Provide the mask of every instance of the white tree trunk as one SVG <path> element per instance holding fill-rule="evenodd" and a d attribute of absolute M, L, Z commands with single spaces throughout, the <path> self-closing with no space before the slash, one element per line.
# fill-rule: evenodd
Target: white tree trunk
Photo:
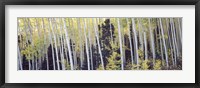
<path fill-rule="evenodd" d="M 149 18 L 148 21 L 149 21 L 149 25 L 150 35 L 151 43 L 151 47 L 153 58 L 153 65 L 155 65 L 155 48 L 153 36 L 151 26 L 151 18 Z"/>
<path fill-rule="evenodd" d="M 85 44 L 87 56 L 87 57 L 88 70 L 90 70 L 90 60 L 89 55 L 88 42 L 87 38 L 86 29 L 87 28 L 85 19 L 83 19 L 84 23 L 84 32 L 85 40 Z"/>
<path fill-rule="evenodd" d="M 158 20 L 157 19 L 158 27 L 159 37 L 158 35 L 160 42 L 160 52 L 162 61 L 163 62 L 164 62 L 163 49 L 163 45 L 161 32 L 161 27 L 159 26 L 161 26 Z M 162 63 L 162 64 L 163 65 L 165 64 Z M 161 35 L 161 39 L 160 37 Z"/>
<path fill-rule="evenodd" d="M 137 69 L 139 69 L 138 64 L 139 66 L 139 61 L 138 52 L 138 48 L 137 35 L 135 25 L 135 21 L 133 17 L 132 20 L 132 29 L 134 34 L 135 46 L 135 51 L 136 57 L 135 55 L 137 65 Z"/>
<path fill-rule="evenodd" d="M 57 62 L 56 60 L 57 64 L 57 69 L 60 70 L 59 59 L 58 58 L 58 54 L 57 43 L 56 36 L 54 32 L 55 28 L 54 30 L 54 26 L 51 21 L 53 19 L 50 19 L 50 26 L 52 23 L 52 31 L 54 39 L 55 47 L 56 52 L 56 56 Z"/>
<path fill-rule="evenodd" d="M 173 46 L 172 45 L 173 49 L 174 55 L 174 62 L 176 67 L 176 63 L 177 55 L 175 45 L 175 39 L 173 33 L 172 18 L 170 18 L 170 22 L 171 30 L 172 34 L 171 32 L 172 36 L 172 40 Z"/>
<path fill-rule="evenodd" d="M 64 46 L 63 46 L 65 51 L 66 59 L 66 63 L 68 66 L 69 60 L 68 62 L 68 57 L 67 46 L 65 37 L 63 35 Z"/>
<path fill-rule="evenodd" d="M 43 21 L 42 27 L 44 30 L 44 34 L 45 32 L 44 37 L 44 50 L 46 57 L 47 66 L 47 70 L 49 70 L 49 66 L 48 57 L 48 48 L 47 50 L 48 47 L 46 43 L 46 31 L 44 21 L 43 17 L 42 19 L 42 23 Z M 45 49 L 47 49 L 46 53 L 45 50 Z"/>
<path fill-rule="evenodd" d="M 29 29 L 26 24 L 28 22 L 25 22 L 26 20 L 25 18 L 24 22 L 25 27 L 26 39 L 26 44 L 28 47 L 29 43 L 28 41 L 31 39 L 27 39 L 31 36 L 28 35 L 28 31 L 26 30 L 30 30 Z M 31 65 L 30 58 L 28 58 L 29 70 L 31 70 Z M 29 57 L 32 55 L 28 54 Z M 30 33 L 30 35 L 31 35 L 31 34 Z"/>
<path fill-rule="evenodd" d="M 165 53 L 165 57 L 167 68 L 169 67 L 168 60 L 168 55 L 165 41 L 164 36 L 163 28 L 161 18 L 159 18 L 160 22 L 161 32 L 163 42 Z"/>
<path fill-rule="evenodd" d="M 126 18 L 127 23 L 128 27 L 128 30 L 129 34 L 128 32 L 129 38 L 130 47 L 131 51 L 131 55 L 132 65 L 134 64 L 133 54 L 133 50 L 131 37 L 130 26 L 128 20 L 128 18 Z"/>
<path fill-rule="evenodd" d="M 111 24 L 111 17 L 110 19 L 110 25 L 109 23 L 110 27 L 111 39 L 111 43 L 113 43 L 113 36 L 112 32 L 113 32 Z"/>
<path fill-rule="evenodd" d="M 48 29 L 49 34 L 48 32 L 50 42 L 51 42 L 52 55 L 53 63 L 53 70 L 57 69 L 55 67 L 55 63 L 54 52 L 53 45 L 54 47 L 52 40 L 51 27 L 50 20 L 48 18 L 49 23 L 48 21 L 49 24 Z"/>
<path fill-rule="evenodd" d="M 182 32 L 180 19 L 182 18 L 178 18 L 178 23 L 179 35 L 181 43 L 180 45 L 182 45 Z"/>
<path fill-rule="evenodd" d="M 82 70 L 83 66 L 83 55 L 82 42 L 82 36 L 81 29 L 80 20 L 79 19 L 77 20 L 78 24 L 79 36 L 80 42 L 79 47 L 80 45 L 80 67 Z"/>
<path fill-rule="evenodd" d="M 91 48 L 92 43 L 90 31 L 91 31 L 90 28 L 91 30 L 90 25 L 88 25 L 88 34 L 89 36 L 88 35 L 89 39 L 88 37 L 89 41 L 90 54 L 91 64 L 91 68 L 93 71 L 93 57 L 92 52 L 93 54 L 92 50 L 92 46 Z M 90 24 L 89 19 L 87 19 L 88 24 Z"/>
<path fill-rule="evenodd" d="M 105 70 L 104 65 L 103 59 L 102 56 L 101 48 L 99 40 L 99 38 L 98 34 L 99 36 L 98 32 L 98 28 L 96 23 L 98 22 L 94 21 L 96 19 L 94 18 L 93 17 L 94 26 L 96 38 L 97 40 L 98 48 L 101 60 L 103 70 Z"/>
<path fill-rule="evenodd" d="M 143 40 L 143 29 L 142 25 L 141 20 L 142 19 L 138 18 L 138 21 L 139 25 L 138 23 L 139 29 L 139 44 L 141 45 L 140 48 L 142 51 L 143 52 L 144 51 Z M 142 59 L 143 59 L 143 58 L 142 57 Z"/>
<path fill-rule="evenodd" d="M 144 34 L 144 41 L 145 53 L 145 60 L 148 60 L 148 57 L 147 46 L 146 33 L 145 31 Z"/>
<path fill-rule="evenodd" d="M 174 35 L 175 48 L 177 49 L 175 49 L 176 51 L 177 60 L 179 56 L 179 51 L 177 43 L 177 39 L 175 31 L 177 31 L 175 29 L 174 22 L 173 18 L 171 18 L 172 22 L 172 26 L 173 30 L 172 28 L 173 32 L 172 34 Z"/>
<path fill-rule="evenodd" d="M 67 44 L 68 48 L 69 55 L 70 61 L 71 70 L 74 70 L 73 62 L 71 49 L 70 44 L 68 33 L 66 25 L 66 21 L 63 17 L 62 19 L 64 23 L 64 28 L 66 39 Z"/>
<path fill-rule="evenodd" d="M 40 40 L 41 33 L 40 35 L 40 31 L 38 25 L 38 20 L 39 19 L 35 18 L 36 22 L 35 25 L 36 23 L 36 28 L 38 32 L 38 37 Z M 39 65 L 38 67 L 41 71 L 42 67 L 42 55 L 40 57 L 40 54 L 38 58 L 39 60 Z M 41 54 L 42 54 L 42 52 L 40 49 L 41 49 L 40 45 L 39 48 L 38 53 Z"/>
<path fill-rule="evenodd" d="M 18 43 L 18 65 L 19 63 L 18 68 L 19 70 L 23 70 L 22 64 L 22 60 L 21 56 L 20 45 L 19 47 L 20 43 Z M 20 37 L 20 42 L 22 42 L 20 31 L 19 21 L 17 21 L 18 23 L 18 34 Z"/>
<path fill-rule="evenodd" d="M 121 63 L 121 69 L 124 70 L 124 62 L 123 53 L 122 40 L 121 36 L 121 32 L 120 28 L 121 30 L 120 25 L 120 20 L 121 19 L 117 18 L 118 26 L 118 32 L 120 45 L 120 49 Z"/>
<path fill-rule="evenodd" d="M 63 70 L 67 69 L 65 67 L 64 54 L 63 45 L 63 41 L 62 32 L 61 34 L 63 27 L 62 23 L 61 25 L 62 21 L 61 18 L 58 19 L 60 23 L 60 28 L 59 32 L 61 37 L 60 41 L 61 41 L 60 47 L 61 45 L 61 53 L 60 51 L 61 55 L 61 60 L 62 70 Z"/>
<path fill-rule="evenodd" d="M 174 56 L 173 53 L 172 44 L 173 40 L 172 42 L 171 36 L 169 32 L 169 25 L 168 27 L 169 23 L 167 17 L 166 19 L 167 31 L 168 31 L 167 34 L 168 34 L 168 38 L 170 50 L 172 61 L 173 67 L 175 65 L 174 61 L 174 57 L 173 59 Z"/>
<path fill-rule="evenodd" d="M 23 70 L 22 63 L 21 58 L 22 60 L 21 55 L 19 45 L 18 46 L 18 60 L 19 68 L 18 66 L 19 70 Z"/>

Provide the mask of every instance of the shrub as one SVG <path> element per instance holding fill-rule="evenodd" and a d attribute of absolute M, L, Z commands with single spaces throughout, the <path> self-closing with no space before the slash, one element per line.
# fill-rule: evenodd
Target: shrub
<path fill-rule="evenodd" d="M 113 54 L 108 58 L 108 64 L 106 66 L 106 70 L 120 70 L 120 65 L 119 65 L 121 62 L 121 60 L 117 60 L 115 59 L 121 55 L 115 52 L 111 53 Z"/>
<path fill-rule="evenodd" d="M 154 66 L 153 65 L 154 70 L 161 70 L 162 65 L 161 67 L 162 64 L 160 63 L 163 61 L 159 60 L 156 60 L 156 62 Z"/>
<path fill-rule="evenodd" d="M 149 61 L 148 60 L 144 60 L 141 64 L 141 69 L 144 70 L 149 70 L 147 69 L 151 66 L 149 66 Z"/>

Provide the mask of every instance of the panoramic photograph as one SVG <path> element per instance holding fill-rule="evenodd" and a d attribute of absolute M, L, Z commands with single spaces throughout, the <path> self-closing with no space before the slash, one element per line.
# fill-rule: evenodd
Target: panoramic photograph
<path fill-rule="evenodd" d="M 182 70 L 182 18 L 180 17 L 140 17 L 18 17 L 17 20 L 17 60 L 17 70 L 70 70 L 113 70 Z"/>

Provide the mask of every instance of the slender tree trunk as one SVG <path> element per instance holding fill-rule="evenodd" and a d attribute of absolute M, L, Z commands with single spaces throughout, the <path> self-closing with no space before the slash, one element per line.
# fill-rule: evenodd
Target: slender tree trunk
<path fill-rule="evenodd" d="M 73 65 L 75 71 L 76 67 L 76 64 L 74 63 L 76 63 L 74 49 L 74 41 L 73 37 L 74 39 L 73 32 L 73 27 L 72 29 L 73 25 L 72 25 L 71 26 L 71 20 L 69 20 L 73 18 L 68 18 L 68 22 L 69 26 L 68 31 L 69 29 L 68 33 L 71 45 L 69 46 L 71 46 L 72 54 L 73 61 L 74 65 L 73 63 L 74 67 Z M 70 37 L 71 35 L 71 39 Z M 73 21 L 72 23 L 73 24 Z"/>
<path fill-rule="evenodd" d="M 73 39 L 72 37 L 73 45 L 72 44 L 73 49 L 72 47 L 73 52 L 74 64 L 74 69 L 78 68 L 77 67 L 77 63 L 76 50 L 76 41 L 75 43 L 76 39 L 75 36 L 76 38 L 75 33 L 76 33 L 73 22 L 73 17 L 72 19 L 72 35 Z"/>
<path fill-rule="evenodd" d="M 31 70 L 31 64 L 30 60 L 28 60 L 29 66 L 29 70 Z"/>
<path fill-rule="evenodd" d="M 119 18 L 117 19 L 118 25 L 118 32 L 120 45 L 120 52 L 121 56 L 120 54 L 121 58 L 121 69 L 124 70 L 124 63 L 123 50 L 122 43 L 121 32 L 120 28 L 121 30 L 120 25 L 120 19 Z"/>
<path fill-rule="evenodd" d="M 19 68 L 18 66 L 19 70 L 23 70 L 22 63 L 21 58 L 22 60 L 21 55 L 19 45 L 18 46 L 18 60 Z"/>
<path fill-rule="evenodd" d="M 104 65 L 104 64 L 102 56 L 101 48 L 99 40 L 98 31 L 97 32 L 98 28 L 97 30 L 97 24 L 95 23 L 98 23 L 94 21 L 95 19 L 93 17 L 94 27 L 96 36 L 98 47 L 99 52 L 101 60 L 103 70 L 105 70 Z"/>
<path fill-rule="evenodd" d="M 123 55 L 122 53 L 123 57 L 123 64 L 125 67 L 126 63 L 125 65 L 126 61 L 125 55 L 126 57 L 125 52 L 125 41 L 124 37 L 125 39 L 124 35 L 124 31 L 123 26 L 120 26 L 121 35 L 122 41 L 122 45 Z M 121 23 L 121 21 L 119 22 Z M 120 24 L 120 25 L 121 25 L 122 24 Z"/>
<path fill-rule="evenodd" d="M 88 25 L 88 32 L 89 38 L 88 37 L 89 41 L 90 54 L 91 64 L 91 68 L 93 71 L 93 57 L 92 46 L 91 48 L 92 43 L 90 31 L 91 31 L 90 28 L 91 30 L 90 25 Z M 90 24 L 89 19 L 87 19 L 88 24 Z"/>
<path fill-rule="evenodd" d="M 43 22 L 42 26 L 44 30 L 44 48 L 46 59 L 47 65 L 47 70 L 49 70 L 49 67 L 48 56 L 47 53 L 48 55 L 48 49 L 47 50 L 47 52 L 45 49 L 49 47 L 47 47 L 46 40 L 46 31 L 44 21 L 43 17 L 42 19 L 42 23 Z"/>
<path fill-rule="evenodd" d="M 59 37 L 60 43 L 60 48 L 61 46 L 60 52 L 61 50 L 60 54 L 61 52 L 61 60 L 62 70 L 63 70 L 67 69 L 65 67 L 64 54 L 63 45 L 63 41 L 62 32 L 61 34 L 63 27 L 62 23 L 61 25 L 62 21 L 60 17 L 58 20 L 60 22 L 60 26 L 59 33 L 61 35 L 58 35 L 62 37 Z"/>
<path fill-rule="evenodd" d="M 138 51 L 138 41 L 137 43 L 138 39 L 137 41 L 137 35 L 135 25 L 135 21 L 133 17 L 132 19 L 132 29 L 134 34 L 135 46 L 135 53 L 136 55 L 135 56 L 137 65 L 137 69 L 139 69 L 138 64 L 139 66 L 139 62 Z"/>
<path fill-rule="evenodd" d="M 48 18 L 49 24 L 49 29 L 48 27 L 49 34 L 48 32 L 49 36 L 49 39 L 51 43 L 52 54 L 53 64 L 53 70 L 57 69 L 55 67 L 55 63 L 54 52 L 53 45 L 54 47 L 52 40 L 51 27 L 50 20 Z M 52 32 L 53 32 L 53 31 L 52 30 Z"/>
<path fill-rule="evenodd" d="M 151 43 L 151 47 L 153 58 L 153 65 L 155 65 L 155 48 L 153 36 L 151 26 L 151 18 L 149 18 L 148 21 L 149 21 L 149 25 L 150 35 Z"/>
<path fill-rule="evenodd" d="M 24 25 L 25 25 L 25 33 L 26 33 L 26 46 L 28 46 L 29 45 L 29 42 L 28 42 L 30 39 L 28 39 L 30 36 L 28 36 L 28 31 L 27 31 L 28 28 L 27 27 L 26 23 L 25 23 L 26 20 L 23 20 L 24 21 Z M 31 70 L 31 62 L 30 62 L 30 58 L 28 58 L 28 57 L 30 57 L 30 54 L 28 54 L 28 57 L 25 58 L 28 58 L 29 70 Z"/>
<path fill-rule="evenodd" d="M 163 29 L 161 18 L 159 18 L 160 22 L 161 31 L 163 43 L 165 52 L 165 57 L 167 68 L 169 67 L 168 61 L 168 57 L 167 50 L 165 42 Z"/>
<path fill-rule="evenodd" d="M 63 35 L 64 47 L 66 58 L 66 62 L 68 66 L 69 61 L 68 60 L 68 54 L 67 50 L 66 39 L 65 41 L 64 37 Z"/>
<path fill-rule="evenodd" d="M 70 61 L 71 70 L 74 70 L 74 67 L 73 62 L 71 49 L 70 44 L 68 33 L 66 25 L 66 21 L 63 17 L 62 19 L 64 23 L 64 28 L 66 39 L 68 49 Z"/>
<path fill-rule="evenodd" d="M 127 23 L 128 27 L 128 30 L 129 34 L 128 32 L 129 38 L 129 40 L 131 52 L 131 56 L 132 66 L 134 63 L 133 54 L 133 50 L 131 37 L 130 26 L 128 20 L 128 18 L 126 18 Z"/>
<path fill-rule="evenodd" d="M 27 17 L 28 23 L 26 20 L 26 22 L 28 26 L 28 28 L 27 28 L 30 34 L 29 40 L 31 41 L 31 47 L 33 50 L 34 46 L 34 42 L 31 40 L 33 40 L 32 29 L 30 22 L 30 21 Z M 32 54 L 30 54 L 32 62 L 32 70 L 34 70 L 34 55 Z"/>
<path fill-rule="evenodd" d="M 173 46 L 172 45 L 174 54 L 174 61 L 176 67 L 176 60 L 177 56 L 176 58 L 177 55 L 175 45 L 175 39 L 173 33 L 172 18 L 170 18 L 170 22 L 171 30 L 172 34 L 171 32 L 172 36 L 172 40 Z"/>
<path fill-rule="evenodd" d="M 142 32 L 143 34 L 143 28 L 142 27 L 141 20 L 142 19 L 138 18 L 138 21 L 139 25 L 138 23 L 139 29 L 139 42 L 140 40 L 139 44 L 141 45 L 140 48 L 143 53 L 144 49 L 143 46 L 144 48 L 143 44 L 143 40 L 142 36 L 143 38 Z M 142 57 L 142 59 L 143 59 L 143 58 Z"/>
<path fill-rule="evenodd" d="M 145 53 L 145 60 L 148 60 L 148 57 L 147 46 L 146 33 L 145 31 L 144 34 L 144 41 Z"/>
<path fill-rule="evenodd" d="M 63 70 L 65 67 L 62 62 L 64 62 L 63 58 L 62 59 L 61 42 L 60 42 L 60 32 L 59 32 L 59 27 L 58 27 L 59 26 L 58 23 L 56 21 L 58 21 L 59 22 L 59 20 L 57 20 L 57 18 L 55 18 L 53 20 L 55 26 L 55 29 L 54 30 L 56 30 L 54 31 L 55 32 L 55 35 L 57 39 L 57 47 L 56 47 L 58 51 L 58 56 L 60 56 L 60 60 L 59 57 L 58 58 L 57 62 L 59 64 L 59 69 Z M 61 68 L 60 68 L 60 65 L 61 65 Z M 55 31 L 56 31 L 56 32 Z"/>
<path fill-rule="evenodd" d="M 61 58 L 62 64 L 62 69 L 65 70 L 66 68 L 65 69 L 66 64 L 65 66 L 66 62 L 65 64 L 64 51 L 64 47 L 63 49 L 64 45 L 63 46 L 64 42 L 63 44 L 63 37 L 61 33 L 61 48 L 62 46 L 61 50 L 62 49 L 61 53 L 62 51 L 62 58 L 61 56 L 62 60 Z"/>
<path fill-rule="evenodd" d="M 175 66 L 177 66 L 177 61 L 179 53 L 178 50 L 177 45 L 175 31 L 174 24 L 173 20 L 174 22 L 173 18 L 170 18 L 171 22 L 172 29 L 170 30 L 172 30 L 172 34 L 173 38 L 172 38 L 174 42 L 174 46 L 175 60 Z"/>
<path fill-rule="evenodd" d="M 178 53 L 177 58 L 180 58 L 181 51 L 182 45 L 182 44 L 181 40 L 182 42 L 181 37 L 180 27 L 179 24 L 180 26 L 179 19 L 180 18 L 174 18 L 174 24 L 175 28 L 174 26 L 176 38 L 177 45 L 177 49 Z"/>
<path fill-rule="evenodd" d="M 80 67 L 82 70 L 83 66 L 83 54 L 82 50 L 83 52 L 82 45 L 82 36 L 81 29 L 80 20 L 79 19 L 77 20 L 78 24 L 79 36 L 80 42 L 79 47 L 80 45 Z"/>
<path fill-rule="evenodd" d="M 42 67 L 42 53 L 40 49 L 42 48 L 39 46 L 39 51 L 38 49 L 39 56 L 38 57 L 39 61 L 39 65 L 38 67 L 41 71 Z M 38 20 L 39 19 L 35 18 L 36 22 L 35 25 L 36 23 L 36 28 L 38 32 L 38 37 L 40 40 L 41 33 L 40 35 L 40 31 L 38 25 Z M 40 42 L 40 44 L 41 44 L 41 43 Z"/>
<path fill-rule="evenodd" d="M 36 70 L 38 70 L 38 61 L 37 57 L 35 61 L 36 63 L 35 62 Z"/>
<path fill-rule="evenodd" d="M 110 27 L 111 39 L 111 43 L 113 43 L 113 36 L 112 32 L 113 32 L 111 24 L 111 17 L 110 19 L 110 25 L 109 23 Z"/>
<path fill-rule="evenodd" d="M 65 70 L 65 64 L 64 59 L 63 48 L 62 35 L 61 33 L 62 29 L 62 24 L 60 23 L 60 27 L 61 28 L 57 29 L 58 27 L 56 27 L 57 31 L 59 31 L 58 38 L 59 42 L 58 40 L 58 44 L 61 46 L 59 46 L 60 50 L 59 48 L 60 52 L 61 64 L 62 71 L 63 70 Z M 60 18 L 57 19 L 59 23 L 60 22 L 61 22 Z M 56 25 L 58 26 L 58 24 Z M 61 37 L 60 38 L 60 36 L 61 36 Z"/>
<path fill-rule="evenodd" d="M 86 27 L 87 29 L 85 19 L 83 20 L 84 22 L 84 32 L 85 40 L 85 44 L 87 56 L 87 57 L 88 70 L 90 70 L 90 60 L 89 55 L 88 42 L 86 32 Z"/>
<path fill-rule="evenodd" d="M 178 18 L 178 23 L 179 35 L 181 43 L 180 45 L 182 45 L 182 32 L 180 19 L 182 18 Z"/>
<path fill-rule="evenodd" d="M 174 25 L 174 21 L 173 18 L 171 18 L 172 22 L 173 33 L 172 33 L 174 36 L 175 48 L 176 48 L 175 51 L 176 49 L 177 60 L 179 57 L 179 51 L 177 43 L 176 31 L 175 33 L 176 30 Z"/>
<path fill-rule="evenodd" d="M 20 44 L 18 41 L 18 62 L 19 66 L 18 64 L 18 70 L 23 70 L 22 64 L 22 60 L 21 55 L 20 46 L 19 46 L 22 41 L 20 31 L 19 21 L 17 21 L 18 23 L 18 34 L 20 37 Z"/>
<path fill-rule="evenodd" d="M 163 46 L 161 45 L 163 45 L 161 32 L 161 27 L 160 26 L 162 25 L 159 24 L 159 20 L 157 19 L 158 28 L 159 36 L 158 35 L 160 42 L 160 52 L 162 61 L 162 65 L 165 65 L 163 64 L 164 60 L 163 51 Z"/>
<path fill-rule="evenodd" d="M 56 52 L 56 56 L 57 62 L 56 60 L 57 64 L 57 69 L 60 70 L 59 60 L 58 56 L 58 52 L 57 45 L 56 36 L 54 32 L 55 28 L 54 30 L 54 26 L 51 21 L 53 19 L 49 19 L 50 21 L 50 25 L 52 25 L 52 31 L 54 39 L 55 47 Z"/>
<path fill-rule="evenodd" d="M 166 21 L 167 25 L 166 23 L 167 27 L 167 32 L 168 30 L 167 34 L 168 32 L 168 38 L 170 50 L 172 60 L 173 68 L 175 64 L 174 62 L 174 58 L 172 57 L 174 57 L 173 53 L 172 44 L 173 41 L 172 41 L 170 33 L 169 34 L 170 30 L 168 26 L 169 24 L 169 23 L 167 19 L 166 17 Z"/>
<path fill-rule="evenodd" d="M 32 64 L 31 63 L 32 67 L 32 70 L 34 70 L 34 59 L 33 57 L 31 61 L 33 62 L 31 62 Z"/>

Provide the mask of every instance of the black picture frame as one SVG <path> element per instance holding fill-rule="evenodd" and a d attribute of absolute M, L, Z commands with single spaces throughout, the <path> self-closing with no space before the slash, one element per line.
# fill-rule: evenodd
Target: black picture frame
<path fill-rule="evenodd" d="M 198 38 L 200 38 L 199 32 L 200 28 L 200 0 L 31 0 L 1 0 L 0 3 L 0 11 L 1 9 L 0 16 L 0 51 L 1 49 L 0 58 L 0 87 L 5 88 L 27 88 L 25 87 L 32 88 L 44 88 L 42 87 L 51 88 L 70 88 L 81 87 L 85 88 L 87 87 L 94 88 L 92 87 L 103 88 L 111 88 L 109 87 L 121 88 L 125 87 L 130 88 L 138 87 L 139 88 L 147 87 L 158 88 L 162 87 L 169 88 L 200 88 L 200 82 L 199 77 L 200 71 L 199 73 L 200 64 L 200 59 L 199 61 L 200 54 L 198 54 L 199 48 L 200 47 L 196 46 L 196 50 L 195 67 L 195 83 L 127 83 L 113 84 L 108 83 L 104 84 L 105 83 L 91 84 L 84 83 L 80 84 L 74 84 L 64 83 L 66 84 L 58 83 L 54 84 L 54 83 L 11 83 L 5 83 L 5 75 L 6 77 L 5 70 L 5 47 L 7 47 L 5 44 L 6 37 L 5 36 L 5 29 L 5 6 L 8 5 L 195 5 L 195 37 L 196 45 L 200 44 L 199 43 Z"/>

